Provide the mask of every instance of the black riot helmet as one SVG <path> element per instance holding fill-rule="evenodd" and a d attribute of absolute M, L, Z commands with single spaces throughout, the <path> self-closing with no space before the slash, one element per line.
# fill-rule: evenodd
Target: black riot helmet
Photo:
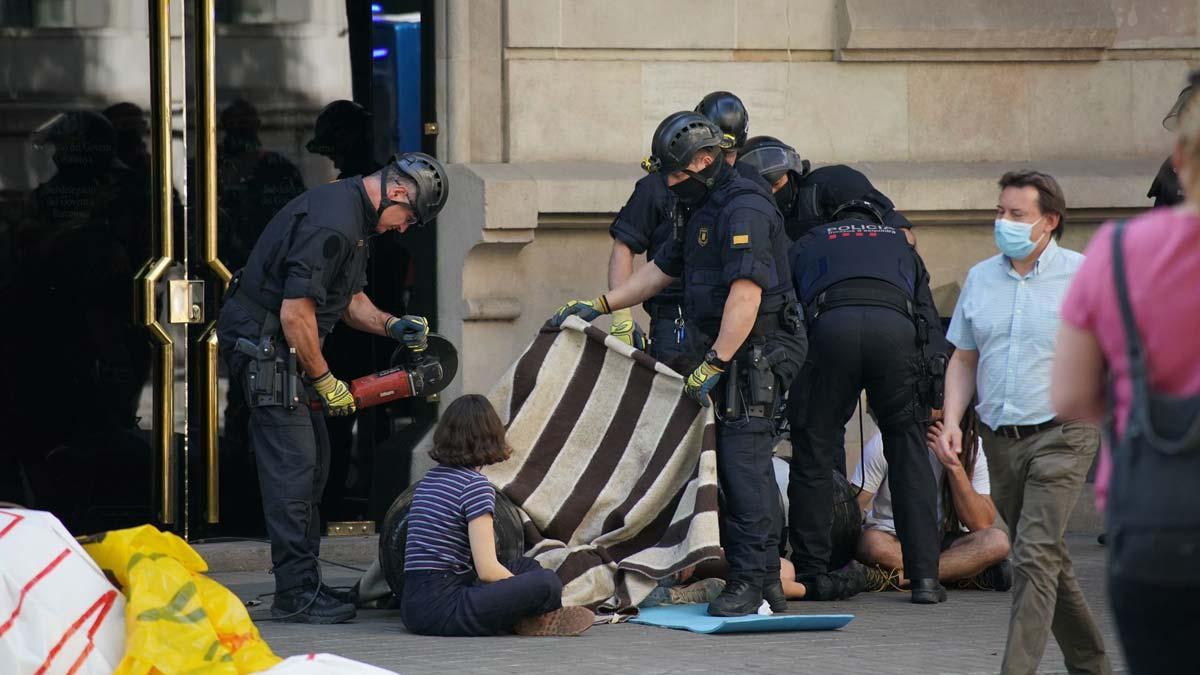
<path fill-rule="evenodd" d="M 418 225 L 425 225 L 434 219 L 446 203 L 449 190 L 448 177 L 444 168 L 438 160 L 424 153 L 410 152 L 391 158 L 381 170 L 381 188 L 380 203 L 376 213 L 381 214 L 385 209 L 395 204 L 387 195 L 390 174 L 394 172 L 413 182 L 416 187 L 416 193 L 410 196 L 409 204 L 413 211 Z"/>
<path fill-rule="evenodd" d="M 305 146 L 308 152 L 331 157 L 339 150 L 344 151 L 354 147 L 367 139 L 371 131 L 372 114 L 359 104 L 348 100 L 336 100 L 325 106 L 316 118 L 314 126 L 314 136 Z"/>
<path fill-rule="evenodd" d="M 749 126 L 748 113 L 741 99 L 732 93 L 725 91 L 716 91 L 705 96 L 696 107 L 694 111 L 703 115 L 716 124 L 728 138 L 722 149 L 728 150 L 741 148 L 746 142 Z"/>
<path fill-rule="evenodd" d="M 756 136 L 746 141 L 738 156 L 739 161 L 755 168 L 768 183 L 774 184 L 787 172 L 793 172 L 802 178 L 809 173 L 810 167 L 809 161 L 801 158 L 795 149 L 776 138 L 768 136 Z"/>
<path fill-rule="evenodd" d="M 883 212 L 877 205 L 866 199 L 854 199 L 846 202 L 837 207 L 833 212 L 831 216 L 831 222 L 843 217 L 856 215 L 865 216 L 879 224 L 885 224 Z"/>
<path fill-rule="evenodd" d="M 696 112 L 681 111 L 671 114 L 660 123 L 652 138 L 651 157 L 643 162 L 643 167 L 649 172 L 658 172 L 666 174 L 684 170 L 690 165 L 695 154 L 702 149 L 721 147 L 723 136 L 721 129 L 706 117 Z"/>

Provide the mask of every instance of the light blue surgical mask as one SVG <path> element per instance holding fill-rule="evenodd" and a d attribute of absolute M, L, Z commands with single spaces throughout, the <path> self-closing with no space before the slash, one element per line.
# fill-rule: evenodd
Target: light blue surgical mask
<path fill-rule="evenodd" d="M 999 218 L 995 220 L 994 235 L 997 246 L 1002 253 L 1013 260 L 1023 260 L 1030 256 L 1041 242 L 1041 238 L 1035 242 L 1030 239 L 1032 228 L 1040 222 L 1042 217 L 1033 223 L 1025 223 Z"/>

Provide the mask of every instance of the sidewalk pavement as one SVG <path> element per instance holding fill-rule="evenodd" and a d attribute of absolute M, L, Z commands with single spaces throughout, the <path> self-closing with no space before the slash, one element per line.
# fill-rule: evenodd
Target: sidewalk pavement
<path fill-rule="evenodd" d="M 332 626 L 311 626 L 259 621 L 261 633 L 278 655 L 283 657 L 312 652 L 329 652 L 407 674 L 432 673 L 516 673 L 522 675 L 546 673 L 745 673 L 912 674 L 921 675 L 997 673 L 1001 665 L 1011 594 L 979 591 L 951 591 L 949 601 L 939 606 L 913 606 L 902 593 L 865 594 L 842 603 L 792 603 L 790 611 L 810 613 L 853 613 L 857 618 L 841 631 L 749 634 L 713 636 L 629 624 L 596 626 L 579 638 L 433 638 L 413 635 L 406 630 L 397 611 L 365 610 L 354 623 Z M 1116 670 L 1124 669 L 1104 588 L 1104 550 L 1091 534 L 1068 536 L 1077 574 L 1102 629 Z M 212 575 L 245 600 L 273 589 L 270 575 L 254 572 L 225 572 Z M 1057 644 L 1050 638 L 1040 672 L 1066 673 Z M 323 572 L 328 585 L 350 585 L 358 578 L 355 572 L 327 565 Z M 268 616 L 270 598 L 251 610 L 252 616 Z"/>

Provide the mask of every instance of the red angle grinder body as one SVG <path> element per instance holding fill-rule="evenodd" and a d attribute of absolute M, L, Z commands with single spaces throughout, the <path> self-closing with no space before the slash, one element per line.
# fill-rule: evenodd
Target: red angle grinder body
<path fill-rule="evenodd" d="M 412 397 L 414 395 L 413 376 L 405 367 L 396 367 L 356 379 L 349 383 L 349 389 L 354 398 L 356 407 L 361 409 L 383 404 L 393 400 Z"/>
<path fill-rule="evenodd" d="M 351 381 L 349 387 L 357 409 L 370 408 L 404 398 L 432 396 L 444 390 L 456 376 L 458 362 L 457 351 L 447 339 L 437 333 L 429 333 L 426 350 L 417 354 L 402 346 L 396 349 L 391 358 L 392 367 Z M 317 399 L 310 403 L 315 411 L 321 409 L 322 403 Z"/>

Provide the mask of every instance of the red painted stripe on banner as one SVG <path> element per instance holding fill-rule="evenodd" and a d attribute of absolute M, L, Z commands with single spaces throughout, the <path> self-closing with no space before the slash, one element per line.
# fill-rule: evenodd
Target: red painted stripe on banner
<path fill-rule="evenodd" d="M 116 590 L 111 590 L 104 594 L 73 623 L 51 650 L 37 671 L 35 671 L 35 675 L 44 675 L 67 641 L 83 624 L 91 615 L 99 610 L 99 614 L 88 632 L 88 643 L 67 672 L 67 675 L 75 675 L 95 646 L 93 640 L 96 632 L 115 602 Z"/>
<path fill-rule="evenodd" d="M 25 516 L 0 509 L 0 514 L 12 517 L 14 520 L 2 529 L 0 529 L 0 538 L 2 538 L 10 532 L 18 524 L 25 519 Z"/>
<path fill-rule="evenodd" d="M 11 628 L 20 612 L 25 598 L 35 585 L 51 572 L 64 559 L 72 552 L 68 547 L 62 551 L 53 561 L 44 568 L 23 587 L 16 607 L 12 614 L 6 622 L 0 626 L 0 638 Z"/>

